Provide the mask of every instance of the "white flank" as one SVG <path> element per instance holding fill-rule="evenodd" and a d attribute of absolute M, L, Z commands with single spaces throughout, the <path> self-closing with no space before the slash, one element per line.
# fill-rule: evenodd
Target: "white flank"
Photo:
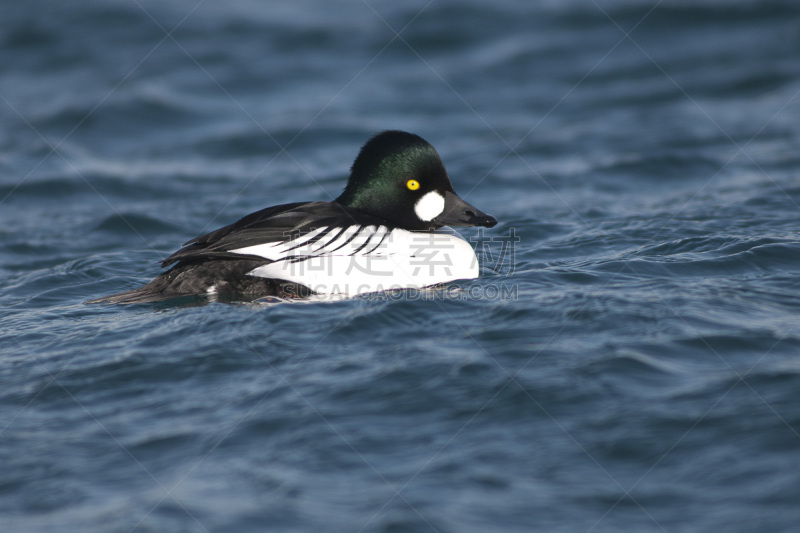
<path fill-rule="evenodd" d="M 388 230 L 385 226 L 361 228 L 354 226 L 345 231 L 343 235 L 317 248 L 321 241 L 327 240 L 327 235 L 310 246 L 312 253 L 296 254 L 294 249 L 271 263 L 252 270 L 248 275 L 280 279 L 305 285 L 318 294 L 354 296 L 359 294 L 404 288 L 422 288 L 437 284 L 456 280 L 477 278 L 479 272 L 477 259 L 471 245 L 456 235 L 443 232 L 420 233 L 396 229 L 387 234 Z M 238 253 L 250 253 L 266 244 L 234 251 Z M 280 243 L 281 248 L 291 247 L 289 243 Z M 275 249 L 269 249 L 270 255 L 274 255 Z"/>
<path fill-rule="evenodd" d="M 443 196 L 433 190 L 421 197 L 416 203 L 414 209 L 419 219 L 428 222 L 432 220 L 443 212 L 445 204 L 445 200 Z"/>

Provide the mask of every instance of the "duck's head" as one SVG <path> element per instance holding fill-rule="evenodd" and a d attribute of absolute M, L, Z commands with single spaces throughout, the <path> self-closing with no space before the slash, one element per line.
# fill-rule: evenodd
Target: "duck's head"
<path fill-rule="evenodd" d="M 375 135 L 362 147 L 353 165 L 346 188 L 336 200 L 340 204 L 363 211 L 393 223 L 401 228 L 411 230 L 424 230 L 437 229 L 443 226 L 479 226 L 492 227 L 498 222 L 495 218 L 482 212 L 460 198 L 455 192 L 440 157 L 433 146 L 417 135 L 401 131 L 385 131 Z"/>

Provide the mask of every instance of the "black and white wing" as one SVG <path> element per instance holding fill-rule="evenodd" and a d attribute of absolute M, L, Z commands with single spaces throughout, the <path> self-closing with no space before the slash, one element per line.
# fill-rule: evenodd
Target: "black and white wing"
<path fill-rule="evenodd" d="M 332 202 L 305 202 L 275 206 L 248 215 L 234 223 L 189 241 L 180 249 L 162 262 L 163 268 L 173 263 L 216 258 L 241 258 L 245 256 L 255 256 L 274 261 L 290 255 L 299 255 L 320 241 L 323 246 L 315 253 L 324 253 L 333 245 L 344 245 L 353 241 L 353 228 L 378 227 L 382 221 Z"/>

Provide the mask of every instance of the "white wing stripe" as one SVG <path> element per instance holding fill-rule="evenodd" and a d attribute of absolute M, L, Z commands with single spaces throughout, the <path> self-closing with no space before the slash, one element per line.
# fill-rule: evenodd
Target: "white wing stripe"
<path fill-rule="evenodd" d="M 321 227 L 287 241 L 281 242 L 272 242 L 230 250 L 233 253 L 252 255 L 256 255 L 275 261 L 285 260 L 298 261 L 304 258 L 334 255 L 373 255 L 378 256 L 389 255 L 385 249 L 387 244 L 391 243 L 391 231 L 386 226 L 366 225 L 354 225 L 341 228 Z"/>
<path fill-rule="evenodd" d="M 342 244 L 335 248 L 327 251 L 329 253 L 337 251 L 343 247 L 349 244 L 357 237 L 364 227 L 365 226 L 352 226 L 348 228 L 348 231 L 353 230 L 352 233 L 346 239 Z"/>
<path fill-rule="evenodd" d="M 315 255 L 325 255 L 332 254 L 343 247 L 350 243 L 359 232 L 362 227 L 357 225 L 343 228 L 337 235 L 336 238 L 328 242 L 323 246 L 316 249 L 313 253 Z"/>
<path fill-rule="evenodd" d="M 292 240 L 266 243 L 237 249 L 229 250 L 230 252 L 235 253 L 253 255 L 257 255 L 268 259 L 275 260 L 281 259 L 289 255 L 308 255 L 303 253 L 291 254 L 289 253 L 304 246 L 315 238 L 319 234 L 328 228 L 326 227 L 321 227 L 304 234 Z"/>
<path fill-rule="evenodd" d="M 363 229 L 366 233 L 366 237 L 363 243 L 350 253 L 351 256 L 356 254 L 369 245 L 371 240 L 378 230 L 377 226 L 371 225 Z"/>
<path fill-rule="evenodd" d="M 284 244 L 287 246 L 299 241 L 302 237 L 309 236 L 306 240 L 299 243 L 286 249 L 286 252 L 288 252 L 306 245 L 310 246 L 316 243 L 319 239 L 323 238 L 330 231 L 326 226 L 321 228 L 317 228 L 303 235 L 292 241 L 288 241 Z"/>
<path fill-rule="evenodd" d="M 316 255 L 319 254 L 321 250 L 324 250 L 334 242 L 340 239 L 350 227 L 343 227 L 337 232 L 331 232 L 332 238 L 315 249 L 312 253 Z"/>
<path fill-rule="evenodd" d="M 320 250 L 324 248 L 339 236 L 339 235 L 348 228 L 336 228 L 334 227 L 329 229 L 323 237 L 313 244 L 317 246 L 317 248 L 312 250 L 312 254 L 316 254 Z"/>
<path fill-rule="evenodd" d="M 373 236 L 379 232 L 383 230 L 383 234 L 377 244 L 372 248 L 364 253 L 364 255 L 372 255 L 377 249 L 381 247 L 381 246 L 385 240 L 391 233 L 387 227 L 383 226 L 379 226 L 376 230 L 375 234 Z"/>

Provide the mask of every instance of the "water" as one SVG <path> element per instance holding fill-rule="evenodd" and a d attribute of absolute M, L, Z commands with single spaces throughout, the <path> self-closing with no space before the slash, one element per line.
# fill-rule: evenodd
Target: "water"
<path fill-rule="evenodd" d="M 795 1 L 448 1 L 134 2 L 123 0 L 70 3 L 37 0 L 0 6 L 0 518 L 3 531 L 459 531 L 795 531 L 800 519 L 800 328 L 798 215 L 800 211 L 800 8 Z M 160 272 L 156 262 L 189 239 L 270 204 L 337 197 L 356 151 L 372 133 L 390 127 L 416 132 L 436 145 L 461 196 L 502 221 L 490 231 L 466 230 L 483 262 L 482 278 L 438 291 L 327 303 L 87 306 L 85 300 L 138 286 Z"/>

